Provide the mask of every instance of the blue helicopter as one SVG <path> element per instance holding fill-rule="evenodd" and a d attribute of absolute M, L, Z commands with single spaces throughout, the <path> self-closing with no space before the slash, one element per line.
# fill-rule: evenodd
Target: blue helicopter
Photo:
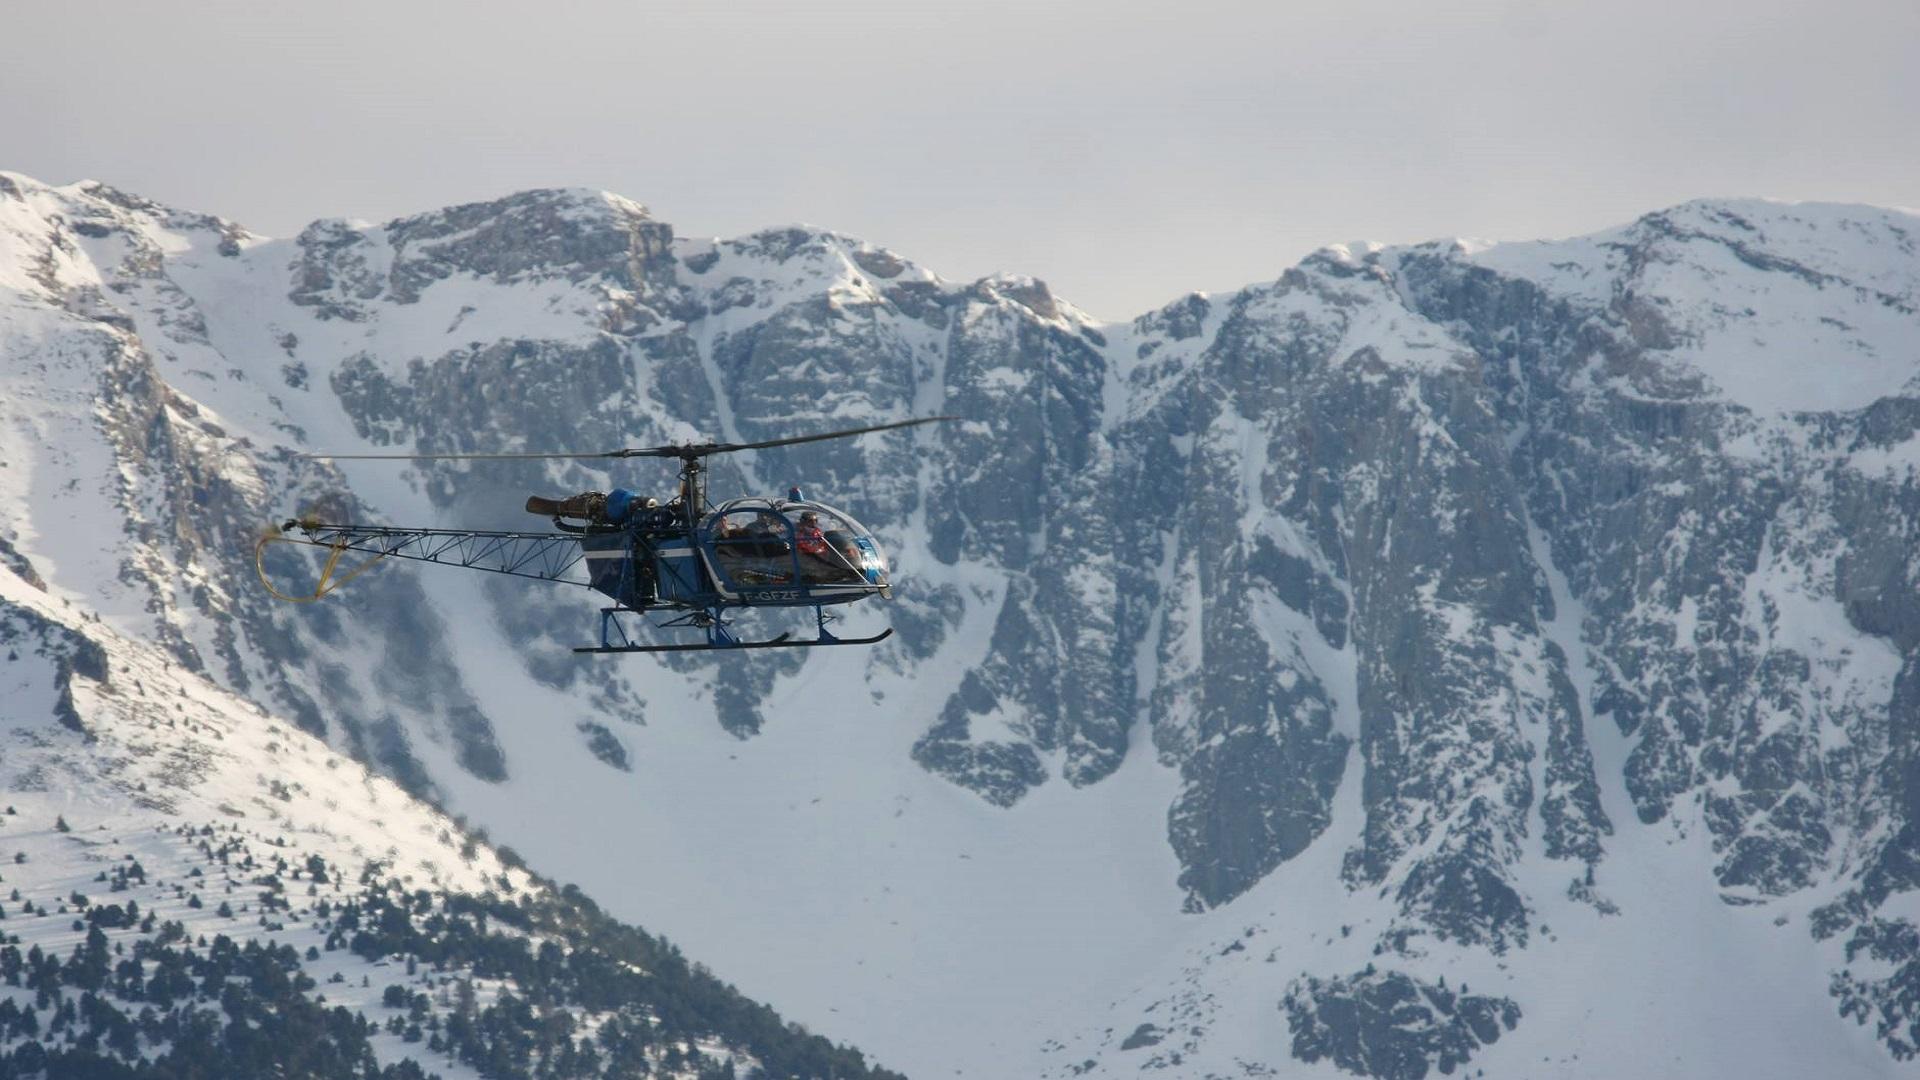
<path fill-rule="evenodd" d="M 673 458 L 680 462 L 678 493 L 665 505 L 626 490 L 591 491 L 560 499 L 530 496 L 525 509 L 550 519 L 558 532 L 511 532 L 336 524 L 296 517 L 264 535 L 256 548 L 256 568 L 268 592 L 285 601 L 314 602 L 384 558 L 416 560 L 591 588 L 614 601 L 601 609 L 600 644 L 575 648 L 576 653 L 635 653 L 867 645 L 889 638 L 891 628 L 869 637 L 840 638 L 830 632 L 828 608 L 892 592 L 887 561 L 877 538 L 845 512 L 804 498 L 796 487 L 784 498 L 738 498 L 715 506 L 707 500 L 705 459 L 714 455 L 848 437 L 955 419 L 939 416 L 752 443 L 698 443 L 583 453 L 309 454 L 313 459 L 490 460 Z M 325 562 L 312 595 L 285 595 L 271 582 L 265 561 L 274 542 L 326 548 Z M 752 608 L 812 608 L 817 632 L 813 639 L 795 640 L 790 632 L 765 640 L 744 640 L 733 632 L 728 613 Z M 630 633 L 629 619 L 665 614 L 655 627 L 703 631 L 704 643 L 650 644 Z"/>

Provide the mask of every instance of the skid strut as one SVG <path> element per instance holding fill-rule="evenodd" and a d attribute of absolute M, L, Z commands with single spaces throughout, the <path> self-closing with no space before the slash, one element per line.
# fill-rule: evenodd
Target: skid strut
<path fill-rule="evenodd" d="M 819 637 L 812 640 L 793 640 L 790 631 L 764 641 L 743 641 L 733 634 L 726 622 L 713 613 L 699 612 L 662 624 L 662 628 L 683 627 L 698 627 L 707 631 L 706 643 L 670 644 L 641 644 L 630 638 L 620 616 L 640 613 L 624 606 L 602 608 L 601 641 L 598 646 L 574 648 L 573 652 L 587 654 L 682 652 L 783 648 L 804 648 L 828 646 L 873 644 L 890 637 L 894 631 L 889 628 L 876 635 L 862 638 L 841 638 L 833 635 L 825 628 L 828 618 L 820 607 L 815 609 Z"/>

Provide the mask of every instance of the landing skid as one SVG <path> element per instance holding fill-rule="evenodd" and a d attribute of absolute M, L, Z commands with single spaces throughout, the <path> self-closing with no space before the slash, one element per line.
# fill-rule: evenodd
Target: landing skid
<path fill-rule="evenodd" d="M 886 639 L 894 632 L 889 628 L 876 635 L 862 638 L 833 638 L 793 641 L 788 633 L 767 641 L 724 644 L 701 643 L 673 645 L 611 645 L 596 647 L 575 647 L 572 652 L 584 654 L 681 652 L 702 651 L 725 651 L 747 649 L 800 648 L 853 645 L 870 645 Z"/>
<path fill-rule="evenodd" d="M 698 626 L 706 631 L 708 641 L 701 643 L 673 644 L 638 644 L 629 637 L 619 619 L 620 614 L 633 614 L 631 609 L 603 608 L 601 641 L 598 646 L 576 647 L 572 651 L 577 654 L 653 653 L 785 648 L 807 648 L 846 645 L 871 645 L 892 637 L 893 631 L 891 627 L 869 637 L 855 638 L 838 638 L 827 630 L 828 615 L 816 608 L 818 636 L 811 640 L 793 640 L 790 631 L 765 641 L 742 641 L 734 637 L 725 624 L 715 617 L 708 616 L 695 621 L 674 620 L 665 626 Z"/>
<path fill-rule="evenodd" d="M 666 645 L 610 644 L 597 647 L 577 647 L 572 650 L 576 653 L 638 653 L 700 651 L 789 647 L 800 643 L 789 643 L 790 634 L 784 633 L 774 639 L 760 642 L 734 642 L 726 644 L 708 643 L 678 644 Z"/>

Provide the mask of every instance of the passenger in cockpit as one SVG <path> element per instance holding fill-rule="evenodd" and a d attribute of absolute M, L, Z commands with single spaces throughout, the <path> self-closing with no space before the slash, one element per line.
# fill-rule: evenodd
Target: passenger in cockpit
<path fill-rule="evenodd" d="M 828 547 L 825 536 L 814 511 L 803 511 L 795 528 L 795 544 L 799 551 L 805 554 L 820 558 L 827 557 Z"/>

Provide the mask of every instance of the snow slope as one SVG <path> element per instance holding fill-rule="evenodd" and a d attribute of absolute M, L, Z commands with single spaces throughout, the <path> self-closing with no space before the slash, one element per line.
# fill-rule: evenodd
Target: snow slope
<path fill-rule="evenodd" d="M 0 835 L 7 854 L 4 943 L 14 956 L 66 958 L 106 926 L 114 957 L 133 956 L 136 970 L 160 962 L 149 948 L 226 942 L 290 948 L 318 1006 L 346 1010 L 369 1022 L 369 1050 L 383 1068 L 412 1062 L 444 1078 L 495 1075 L 495 1065 L 439 1045 L 440 1021 L 515 1006 L 516 997 L 534 1002 L 543 1017 L 556 1005 L 568 1005 L 581 1054 L 598 1035 L 619 1024 L 663 1028 L 656 1047 L 644 1058 L 607 1051 L 611 1075 L 705 1076 L 709 1068 L 731 1067 L 749 1075 L 792 1047 L 767 1043 L 767 1034 L 716 1026 L 693 1038 L 667 1033 L 660 1003 L 643 995 L 609 1004 L 546 999 L 546 989 L 489 961 L 462 963 L 457 947 L 387 950 L 360 940 L 389 896 L 406 897 L 427 943 L 447 927 L 466 932 L 458 902 L 464 900 L 502 919 L 492 947 L 538 951 L 547 959 L 634 965 L 618 954 L 594 956 L 603 945 L 540 920 L 516 926 L 510 911 L 573 903 L 445 815 L 298 729 L 176 665 L 157 649 L 114 633 L 10 571 L 0 571 L 0 638 L 8 647 L 0 768 L 7 800 Z M 76 986 L 58 991 L 10 976 L 0 1000 L 51 1014 L 82 998 Z M 39 1041 L 50 1050 L 89 1050 L 84 1024 L 61 1033 L 57 1020 Z M 101 991 L 127 1010 L 174 1010 L 161 997 Z M 162 1058 L 172 1047 L 148 1036 L 121 1059 Z M 559 1056 L 543 1061 L 570 1075 L 601 1075 L 598 1066 Z M 489 1016 L 481 1021 L 496 1049 L 513 1045 Z M 866 1075 L 856 1056 L 837 1051 L 837 1068 Z M 435 1032 L 432 1046 L 423 1044 L 422 1023 Z M 418 1001 L 402 1012 L 394 995 Z M 391 912 L 376 924 L 391 933 Z"/>

